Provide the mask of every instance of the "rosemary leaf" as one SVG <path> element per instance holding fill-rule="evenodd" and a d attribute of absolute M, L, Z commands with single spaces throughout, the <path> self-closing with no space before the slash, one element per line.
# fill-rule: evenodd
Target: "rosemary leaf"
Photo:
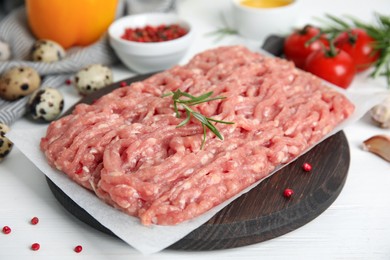
<path fill-rule="evenodd" d="M 168 96 L 172 96 L 175 94 L 173 92 L 169 92 L 164 94 L 160 97 L 164 97 L 163 98 Z"/>
<path fill-rule="evenodd" d="M 204 100 L 199 100 L 194 102 L 190 102 L 189 106 L 190 104 L 191 106 L 206 102 L 212 101 L 214 100 L 218 100 L 225 99 L 225 97 L 214 97 L 216 98 L 212 98 Z"/>
<path fill-rule="evenodd" d="M 186 110 L 186 114 L 187 116 L 178 126 L 177 124 L 177 128 L 181 127 L 187 124 L 190 120 L 190 116 L 191 116 L 190 112 Z"/>
<path fill-rule="evenodd" d="M 221 120 L 214 119 L 212 118 L 206 118 L 210 121 L 217 122 L 217 123 L 230 124 L 234 124 L 234 122 L 225 121 Z"/>
<path fill-rule="evenodd" d="M 193 113 L 192 111 L 192 115 L 203 124 L 207 124 L 208 123 L 207 118 L 203 115 L 199 113 L 194 111 Z"/>
<path fill-rule="evenodd" d="M 201 149 L 203 149 L 205 144 L 206 138 L 206 128 L 204 124 L 202 124 L 203 130 L 203 137 L 201 145 Z"/>
<path fill-rule="evenodd" d="M 180 114 L 178 110 L 177 104 L 175 101 L 173 105 L 174 106 L 174 110 L 177 118 L 180 118 Z"/>
<path fill-rule="evenodd" d="M 212 95 L 213 93 L 214 92 L 209 92 L 198 97 L 193 96 L 185 92 L 181 92 L 183 96 L 190 98 L 191 99 L 185 100 L 179 100 L 180 103 L 191 103 L 199 101 L 207 102 L 205 101 L 203 101 Z"/>
<path fill-rule="evenodd" d="M 334 22 L 341 27 L 345 29 L 349 29 L 350 27 L 350 25 L 342 20 L 332 15 L 328 14 L 326 16 Z"/>

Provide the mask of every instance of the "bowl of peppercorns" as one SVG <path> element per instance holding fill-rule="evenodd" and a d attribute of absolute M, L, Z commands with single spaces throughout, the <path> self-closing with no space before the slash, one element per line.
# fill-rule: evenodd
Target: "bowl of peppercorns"
<path fill-rule="evenodd" d="M 193 30 L 189 22 L 175 14 L 169 13 L 144 13 L 125 16 L 115 21 L 108 29 L 109 41 L 110 44 L 123 64 L 133 71 L 139 73 L 148 73 L 160 71 L 168 69 L 178 64 L 185 55 L 192 42 L 193 36 Z"/>

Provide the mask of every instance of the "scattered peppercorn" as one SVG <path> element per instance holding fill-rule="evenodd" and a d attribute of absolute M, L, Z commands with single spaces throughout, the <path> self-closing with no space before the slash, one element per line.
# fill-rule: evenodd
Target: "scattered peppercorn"
<path fill-rule="evenodd" d="M 307 172 L 311 171 L 312 170 L 312 166 L 308 163 L 304 163 L 302 166 L 302 169 Z"/>
<path fill-rule="evenodd" d="M 294 194 L 294 191 L 291 189 L 288 188 L 284 190 L 283 195 L 284 197 L 289 198 Z"/>
<path fill-rule="evenodd" d="M 77 245 L 74 249 L 74 250 L 76 253 L 80 253 L 83 249 L 81 245 Z"/>
<path fill-rule="evenodd" d="M 138 42 L 160 42 L 172 40 L 179 38 L 187 34 L 187 30 L 176 23 L 171 25 L 166 25 L 152 26 L 148 25 L 144 27 L 130 28 L 126 28 L 121 38 L 125 40 L 133 41 Z"/>
<path fill-rule="evenodd" d="M 8 226 L 4 226 L 2 230 L 3 233 L 6 234 L 10 234 L 11 232 L 11 228 Z"/>
<path fill-rule="evenodd" d="M 37 217 L 33 217 L 31 220 L 31 224 L 34 225 L 38 224 L 39 220 L 39 218 Z"/>
<path fill-rule="evenodd" d="M 120 87 L 124 87 L 128 85 L 127 84 L 125 81 L 121 81 L 123 82 L 120 82 Z"/>
<path fill-rule="evenodd" d="M 66 85 L 71 85 L 72 83 L 73 82 L 69 79 L 68 78 L 65 82 Z"/>
<path fill-rule="evenodd" d="M 31 245 L 31 249 L 34 251 L 38 251 L 40 248 L 40 244 L 38 243 L 34 243 Z"/>

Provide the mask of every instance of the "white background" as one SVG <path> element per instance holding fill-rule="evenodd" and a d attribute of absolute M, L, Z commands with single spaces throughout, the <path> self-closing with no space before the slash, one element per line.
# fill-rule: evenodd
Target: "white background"
<path fill-rule="evenodd" d="M 0 165 L 0 227 L 7 225 L 13 229 L 10 235 L 0 234 L 0 259 L 159 259 L 336 259 L 390 259 L 390 164 L 376 156 L 362 150 L 361 142 L 376 134 L 390 134 L 390 130 L 381 129 L 373 125 L 368 114 L 363 119 L 345 129 L 351 152 L 351 162 L 348 179 L 342 192 L 334 204 L 319 217 L 297 230 L 266 242 L 234 249 L 204 252 L 189 252 L 166 250 L 150 256 L 143 256 L 123 242 L 93 229 L 82 223 L 66 211 L 55 199 L 48 188 L 43 174 L 15 148 L 9 156 Z M 221 44 L 227 44 L 247 41 L 236 37 L 229 37 L 217 42 L 205 34 L 216 29 L 220 24 L 220 15 L 229 4 L 229 0 L 183 0 L 178 2 L 178 13 L 193 23 L 197 33 L 197 37 L 183 63 L 199 51 Z M 390 0 L 385 0 L 326 0 L 299 0 L 299 25 L 314 21 L 313 17 L 320 17 L 326 12 L 334 15 L 349 14 L 367 21 L 372 21 L 374 11 L 390 15 Z M 366 78 L 366 74 L 357 76 L 350 90 L 370 91 L 375 88 L 386 88 L 383 80 L 372 81 Z M 61 89 L 65 96 L 67 108 L 80 98 L 71 87 L 65 86 Z M 118 81 L 134 74 L 118 64 L 114 69 L 114 80 Z M 32 128 L 37 126 L 21 118 L 11 128 Z M 30 245 L 35 242 L 41 243 L 41 249 L 35 252 L 30 249 Z M 35 226 L 28 223 L 33 216 L 40 217 L 40 223 Z M 80 254 L 76 254 L 72 249 L 79 244 L 85 248 Z"/>

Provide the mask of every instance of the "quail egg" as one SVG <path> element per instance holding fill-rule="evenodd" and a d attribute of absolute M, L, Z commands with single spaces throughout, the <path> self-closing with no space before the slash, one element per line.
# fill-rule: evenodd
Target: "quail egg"
<path fill-rule="evenodd" d="M 62 95 L 59 90 L 52 88 L 48 87 L 46 88 L 42 88 L 37 90 L 31 95 L 27 104 L 28 111 L 31 115 L 34 120 L 46 121 L 49 122 L 55 120 L 59 116 L 63 109 L 64 105 L 64 100 Z"/>
<path fill-rule="evenodd" d="M 0 41 L 0 61 L 6 61 L 10 59 L 11 55 L 11 50 L 9 44 L 8 44 L 4 42 Z"/>
<path fill-rule="evenodd" d="M 79 71 L 75 76 L 75 85 L 79 93 L 85 95 L 89 94 L 108 85 L 108 84 L 112 83 L 113 79 L 112 73 L 111 69 L 107 67 L 100 64 L 93 64 Z"/>
<path fill-rule="evenodd" d="M 0 97 L 6 100 L 12 101 L 28 95 L 37 89 L 38 89 L 41 83 L 41 79 L 39 75 L 36 70 L 30 67 L 15 67 L 8 70 L 4 73 L 0 79 Z"/>
<path fill-rule="evenodd" d="M 65 51 L 62 46 L 55 42 L 50 40 L 39 40 L 34 43 L 34 44 L 31 51 L 31 58 L 33 61 L 40 62 L 46 62 L 48 63 L 57 61 L 62 60 L 65 56 L 66 55 Z"/>
<path fill-rule="evenodd" d="M 13 145 L 13 143 L 4 135 L 10 130 L 8 126 L 2 123 L 0 123 L 0 162 L 9 154 L 12 149 Z"/>

